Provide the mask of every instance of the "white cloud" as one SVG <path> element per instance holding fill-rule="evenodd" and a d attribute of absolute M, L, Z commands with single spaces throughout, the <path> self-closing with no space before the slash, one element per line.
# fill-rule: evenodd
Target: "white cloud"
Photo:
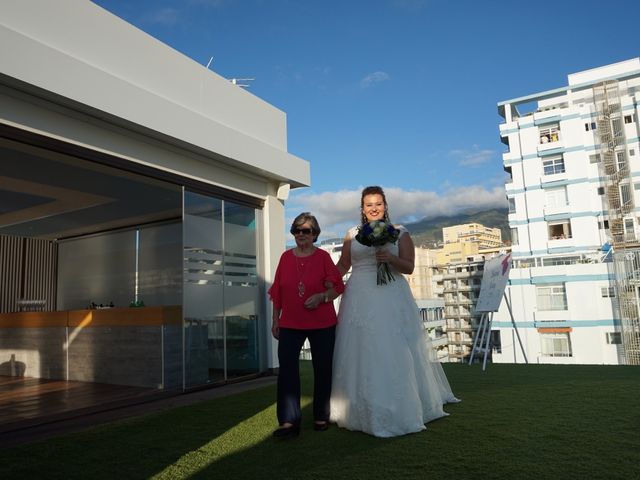
<path fill-rule="evenodd" d="M 430 191 L 411 190 L 409 191 L 394 187 L 385 188 L 391 220 L 395 223 L 406 223 L 439 216 L 451 216 L 470 209 L 480 210 L 506 206 L 505 191 L 503 185 L 489 189 L 479 185 L 474 186 L 451 187 L 442 193 Z M 360 220 L 360 201 L 361 187 L 356 190 L 343 190 L 335 192 L 311 193 L 293 191 L 286 205 L 287 225 L 291 223 L 294 217 L 304 211 L 309 211 L 317 217 L 322 230 L 321 238 L 343 237 L 348 228 L 358 224 Z"/>
<path fill-rule="evenodd" d="M 470 150 L 459 149 L 450 151 L 448 155 L 453 158 L 462 166 L 473 166 L 471 167 L 479 166 L 492 160 L 496 155 L 496 151 L 489 149 L 480 149 L 478 145 L 473 145 Z"/>
<path fill-rule="evenodd" d="M 367 88 L 379 83 L 389 80 L 390 78 L 389 74 L 383 71 L 378 71 L 371 73 L 364 77 L 360 82 L 360 86 L 363 88 Z"/>

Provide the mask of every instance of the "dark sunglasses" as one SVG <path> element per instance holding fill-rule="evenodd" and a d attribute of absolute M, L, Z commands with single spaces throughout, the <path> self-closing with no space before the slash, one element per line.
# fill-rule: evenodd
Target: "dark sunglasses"
<path fill-rule="evenodd" d="M 295 235 L 300 234 L 309 235 L 312 233 L 312 229 L 308 228 L 293 228 L 291 231 L 291 233 Z"/>

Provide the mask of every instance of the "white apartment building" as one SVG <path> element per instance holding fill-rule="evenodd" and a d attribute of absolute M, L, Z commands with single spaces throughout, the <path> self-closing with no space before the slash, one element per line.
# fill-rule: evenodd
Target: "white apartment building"
<path fill-rule="evenodd" d="M 507 149 L 503 156 L 504 169 L 508 174 L 506 190 L 510 208 L 509 219 L 512 232 L 513 266 L 506 292 L 511 304 L 514 318 L 530 363 L 607 364 L 627 363 L 623 342 L 629 358 L 639 335 L 622 332 L 628 322 L 637 322 L 637 300 L 621 304 L 632 306 L 631 313 L 620 314 L 616 295 L 637 297 L 637 289 L 613 259 L 618 255 L 637 260 L 638 208 L 640 201 L 640 152 L 638 121 L 638 102 L 640 98 L 640 57 L 622 62 L 568 75 L 567 86 L 498 103 L 498 110 L 504 121 L 499 128 L 501 138 Z M 523 362 L 523 357 L 505 301 L 493 318 L 494 362 Z"/>

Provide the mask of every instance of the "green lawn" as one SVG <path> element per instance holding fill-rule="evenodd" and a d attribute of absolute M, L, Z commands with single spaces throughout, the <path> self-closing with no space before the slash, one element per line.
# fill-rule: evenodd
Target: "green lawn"
<path fill-rule="evenodd" d="M 381 439 L 332 427 L 328 432 L 314 432 L 311 428 L 309 397 L 311 376 L 308 363 L 304 362 L 304 422 L 300 438 L 276 442 L 270 435 L 275 426 L 274 386 L 113 424 L 35 444 L 3 450 L 0 454 L 0 479 L 40 478 L 89 479 L 162 478 L 361 479 L 447 479 L 460 478 L 559 479 L 637 479 L 640 468 L 640 368 L 621 366 L 490 365 L 484 373 L 478 365 L 444 365 L 455 393 L 462 403 L 445 407 L 451 415 L 429 424 L 426 431 L 393 439 Z"/>

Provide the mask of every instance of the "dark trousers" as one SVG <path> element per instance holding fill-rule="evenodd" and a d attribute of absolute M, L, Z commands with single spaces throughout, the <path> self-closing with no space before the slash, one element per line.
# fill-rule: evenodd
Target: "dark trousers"
<path fill-rule="evenodd" d="M 298 425 L 301 420 L 300 398 L 301 394 L 299 367 L 299 357 L 304 341 L 308 338 L 310 343 L 314 376 L 313 407 L 314 421 L 329 421 L 333 354 L 334 348 L 336 326 L 327 328 L 304 330 L 300 329 L 280 328 L 278 349 L 279 371 L 277 386 L 277 415 L 280 426 L 286 422 Z"/>

